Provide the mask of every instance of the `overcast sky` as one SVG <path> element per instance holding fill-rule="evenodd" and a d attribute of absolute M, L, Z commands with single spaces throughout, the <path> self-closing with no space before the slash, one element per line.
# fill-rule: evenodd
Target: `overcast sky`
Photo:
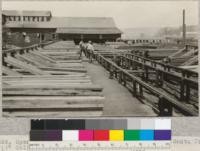
<path fill-rule="evenodd" d="M 2 9 L 5 10 L 51 10 L 53 16 L 79 17 L 113 17 L 117 26 L 120 28 L 124 28 L 147 27 L 157 27 L 176 26 L 180 26 L 182 23 L 182 9 L 186 9 L 186 25 L 198 25 L 198 1 L 154 1 L 150 2 L 146 1 L 130 1 L 124 2 L 115 1 L 106 2 L 96 1 L 90 2 L 92 1 L 87 1 L 83 2 L 77 1 L 71 2 L 73 1 L 66 2 L 60 1 L 54 2 L 50 2 L 45 1 L 41 2 L 34 1 L 34 2 L 29 1 L 27 2 L 23 1 L 19 2 L 13 1 L 14 2 L 8 1 L 4 1 L 2 4 Z"/>

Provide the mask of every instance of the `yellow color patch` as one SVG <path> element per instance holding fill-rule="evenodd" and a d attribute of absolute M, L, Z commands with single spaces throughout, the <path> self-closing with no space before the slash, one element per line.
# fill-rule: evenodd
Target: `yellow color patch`
<path fill-rule="evenodd" d="M 109 130 L 109 140 L 112 141 L 123 141 L 124 139 L 124 130 Z"/>

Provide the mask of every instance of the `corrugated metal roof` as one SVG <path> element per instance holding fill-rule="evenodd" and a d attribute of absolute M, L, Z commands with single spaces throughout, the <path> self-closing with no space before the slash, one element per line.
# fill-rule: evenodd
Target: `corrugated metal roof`
<path fill-rule="evenodd" d="M 61 27 L 74 28 L 112 28 L 116 26 L 114 22 L 113 18 L 107 17 L 53 17 L 51 20 L 52 24 L 55 24 L 57 28 L 58 27 L 63 28 Z"/>
<path fill-rule="evenodd" d="M 51 16 L 51 11 L 31 11 L 27 10 L 23 11 L 11 10 L 3 10 L 2 13 L 3 14 L 7 16 Z"/>
<path fill-rule="evenodd" d="M 61 33 L 76 34 L 119 34 L 122 32 L 117 28 L 57 28 L 56 33 Z"/>
<path fill-rule="evenodd" d="M 14 21 L 7 22 L 5 26 L 8 28 L 57 28 L 57 33 L 70 33 L 95 34 L 95 33 L 104 34 L 108 33 L 109 35 L 110 33 L 117 34 L 122 33 L 116 26 L 114 22 L 113 18 L 99 17 L 52 17 L 52 18 L 50 21 L 46 22 L 39 22 L 17 21 L 14 22 Z"/>

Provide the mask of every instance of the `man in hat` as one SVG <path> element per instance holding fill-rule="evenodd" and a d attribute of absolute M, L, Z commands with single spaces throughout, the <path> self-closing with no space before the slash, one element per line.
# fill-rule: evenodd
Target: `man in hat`
<path fill-rule="evenodd" d="M 91 64 L 93 60 L 92 60 L 94 53 L 94 48 L 92 44 L 92 41 L 89 41 L 87 46 L 87 50 L 89 54 L 89 59 Z"/>

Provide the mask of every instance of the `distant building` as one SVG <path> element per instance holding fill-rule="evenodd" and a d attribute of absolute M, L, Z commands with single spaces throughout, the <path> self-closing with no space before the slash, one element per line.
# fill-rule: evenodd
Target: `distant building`
<path fill-rule="evenodd" d="M 95 42 L 115 41 L 119 38 L 121 37 L 121 33 L 122 33 L 116 26 L 113 19 L 112 18 L 100 17 L 99 18 L 95 17 L 86 17 L 82 18 L 78 17 L 66 17 L 64 18 L 56 18 L 52 19 L 52 23 L 57 27 L 56 32 L 58 34 L 58 38 L 65 40 L 73 39 L 76 42 L 82 40 L 86 41 L 91 40 Z"/>
<path fill-rule="evenodd" d="M 116 26 L 112 18 L 100 17 L 52 17 L 51 11 L 21 11 L 7 10 L 2 13 L 5 19 L 5 26 L 4 24 L 5 29 L 9 29 L 10 33 L 9 36 L 12 38 L 9 38 L 10 43 L 20 46 L 24 46 L 44 41 L 51 40 L 56 38 L 64 40 L 73 40 L 77 43 L 81 40 L 87 41 L 91 40 L 95 42 L 116 41 L 116 39 L 120 38 L 122 33 Z M 26 38 L 28 36 L 32 41 L 28 44 L 22 43 Z"/>

